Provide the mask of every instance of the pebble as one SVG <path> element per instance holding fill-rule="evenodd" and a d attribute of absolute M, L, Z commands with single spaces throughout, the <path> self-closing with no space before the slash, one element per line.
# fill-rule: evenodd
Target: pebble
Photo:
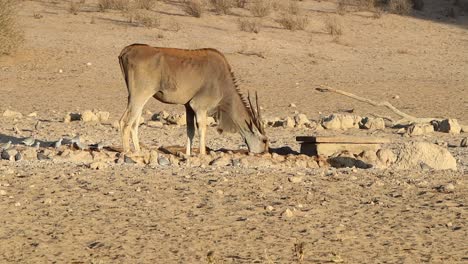
<path fill-rule="evenodd" d="M 4 196 L 5 195 L 8 193 L 4 190 L 0 190 L 0 195 Z"/>
<path fill-rule="evenodd" d="M 468 147 L 468 137 L 466 137 L 462 139 L 460 145 L 460 147 Z"/>
<path fill-rule="evenodd" d="M 91 66 L 93 64 L 91 62 L 87 62 L 86 64 L 87 66 Z"/>
<path fill-rule="evenodd" d="M 158 159 L 158 164 L 162 166 L 168 166 L 172 163 L 164 156 L 159 156 Z"/>
<path fill-rule="evenodd" d="M 296 176 L 292 176 L 294 177 L 289 177 L 288 180 L 289 182 L 294 183 L 298 183 L 302 182 L 303 178 L 304 177 Z"/>
<path fill-rule="evenodd" d="M 289 106 L 290 107 L 294 108 L 297 107 L 295 103 L 290 103 Z"/>
<path fill-rule="evenodd" d="M 265 210 L 270 211 L 270 212 L 274 210 L 274 207 L 270 205 L 268 206 L 267 207 L 266 205 Z"/>
<path fill-rule="evenodd" d="M 280 215 L 284 217 L 290 218 L 294 216 L 293 212 L 288 208 L 288 210 L 287 208 L 284 212 L 283 210 L 283 213 Z"/>

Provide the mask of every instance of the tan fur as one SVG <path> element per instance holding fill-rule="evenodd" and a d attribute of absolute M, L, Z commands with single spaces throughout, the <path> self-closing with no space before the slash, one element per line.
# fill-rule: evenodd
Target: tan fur
<path fill-rule="evenodd" d="M 187 149 L 186 153 L 190 155 L 195 129 L 195 120 L 198 126 L 200 137 L 200 153 L 205 154 L 206 117 L 209 113 L 218 119 L 218 130 L 228 132 L 239 132 L 245 139 L 250 149 L 255 148 L 254 152 L 261 152 L 262 146 L 258 147 L 258 140 L 262 140 L 265 144 L 265 150 L 267 150 L 267 143 L 257 111 L 249 106 L 237 87 L 230 66 L 222 53 L 213 49 L 188 50 L 171 48 L 162 48 L 139 44 L 134 44 L 124 48 L 119 57 L 120 64 L 128 90 L 128 105 L 120 121 L 122 139 L 124 152 L 129 151 L 130 147 L 129 142 L 131 134 L 136 151 L 140 150 L 138 139 L 138 121 L 144 106 L 149 98 L 153 97 L 164 103 L 185 105 L 187 115 Z"/>

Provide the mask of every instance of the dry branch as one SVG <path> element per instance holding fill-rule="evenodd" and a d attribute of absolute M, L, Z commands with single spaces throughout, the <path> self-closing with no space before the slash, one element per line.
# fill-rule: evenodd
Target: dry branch
<path fill-rule="evenodd" d="M 332 92 L 346 96 L 357 100 L 363 102 L 370 104 L 374 106 L 382 106 L 386 107 L 402 118 L 392 124 L 395 125 L 404 125 L 410 123 L 429 123 L 434 120 L 440 121 L 443 119 L 437 118 L 420 118 L 412 116 L 401 111 L 388 102 L 386 101 L 377 102 L 366 98 L 361 97 L 351 93 L 329 87 L 323 86 L 315 89 L 321 92 Z"/>

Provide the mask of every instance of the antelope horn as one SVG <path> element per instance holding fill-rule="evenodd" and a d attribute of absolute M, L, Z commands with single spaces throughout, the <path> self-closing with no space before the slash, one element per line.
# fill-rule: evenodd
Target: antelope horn
<path fill-rule="evenodd" d="M 254 107 L 253 106 L 252 101 L 251 103 L 250 91 L 248 91 L 248 100 L 249 106 L 252 112 L 254 119 L 256 119 L 256 111 Z"/>
<path fill-rule="evenodd" d="M 259 93 L 255 92 L 255 97 L 257 113 L 257 122 L 258 126 L 260 129 L 262 134 L 264 134 L 264 128 L 262 122 L 261 110 L 260 107 L 258 98 L 258 94 Z"/>

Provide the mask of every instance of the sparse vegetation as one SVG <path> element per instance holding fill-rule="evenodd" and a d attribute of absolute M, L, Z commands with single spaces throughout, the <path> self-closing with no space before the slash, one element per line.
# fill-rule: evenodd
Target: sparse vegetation
<path fill-rule="evenodd" d="M 326 30 L 330 35 L 334 36 L 338 36 L 342 35 L 342 26 L 340 21 L 335 17 L 328 17 L 328 18 L 325 23 Z"/>
<path fill-rule="evenodd" d="M 150 14 L 143 12 L 136 11 L 134 12 L 128 12 L 129 23 L 131 23 L 135 24 L 139 26 L 143 26 L 149 28 L 156 28 L 160 26 L 160 18 L 154 15 L 155 14 Z"/>
<path fill-rule="evenodd" d="M 306 16 L 296 15 L 289 13 L 285 13 L 283 14 L 282 14 L 281 18 L 276 21 L 283 27 L 283 28 L 294 31 L 295 30 L 305 30 L 305 29 L 309 22 L 308 18 Z"/>
<path fill-rule="evenodd" d="M 245 8 L 247 3 L 247 0 L 235 0 L 234 3 L 236 7 L 241 8 Z"/>
<path fill-rule="evenodd" d="M 230 12 L 230 8 L 234 7 L 233 6 L 233 4 L 232 0 L 210 0 L 210 2 L 214 9 L 216 13 L 221 14 L 227 14 Z"/>
<path fill-rule="evenodd" d="M 272 4 L 271 0 L 257 0 L 255 1 L 254 1 L 250 8 L 250 12 L 251 12 L 253 16 L 258 17 L 263 17 L 268 16 L 271 12 L 272 8 Z"/>
<path fill-rule="evenodd" d="M 98 6 L 100 10 L 100 11 L 104 11 L 108 9 L 113 9 L 125 11 L 130 9 L 130 0 L 98 0 Z"/>
<path fill-rule="evenodd" d="M 261 24 L 260 20 L 258 19 L 240 18 L 238 21 L 238 25 L 240 30 L 242 31 L 254 33 L 258 33 L 260 32 Z"/>
<path fill-rule="evenodd" d="M 203 10 L 203 5 L 201 1 L 199 0 L 190 0 L 185 3 L 184 10 L 185 13 L 191 16 L 199 18 L 202 16 Z"/>
<path fill-rule="evenodd" d="M 156 1 L 157 0 L 135 0 L 135 7 L 139 9 L 143 9 L 150 10 L 155 7 Z"/>
<path fill-rule="evenodd" d="M 388 8 L 390 12 L 397 14 L 404 15 L 408 14 L 411 12 L 412 4 L 410 0 L 389 0 L 388 4 Z"/>
<path fill-rule="evenodd" d="M 15 50 L 24 40 L 22 31 L 18 27 L 16 20 L 16 2 L 13 0 L 0 0 L 0 55 L 9 54 Z"/>

